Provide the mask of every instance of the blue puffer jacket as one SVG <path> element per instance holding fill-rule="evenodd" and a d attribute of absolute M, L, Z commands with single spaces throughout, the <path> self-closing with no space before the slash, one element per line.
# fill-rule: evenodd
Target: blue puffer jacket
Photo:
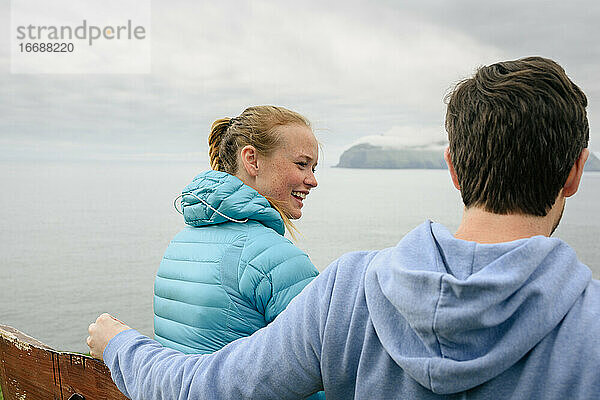
<path fill-rule="evenodd" d="M 239 338 L 247 336 L 270 323 L 288 304 L 318 273 L 306 254 L 284 237 L 284 225 L 281 217 L 260 194 L 237 178 L 224 172 L 208 171 L 199 175 L 184 189 L 182 202 L 184 218 L 187 225 L 173 240 L 167 249 L 159 268 L 155 283 L 154 308 L 154 321 L 155 339 L 163 345 L 187 353 L 211 353 Z M 207 207 L 199 198 L 211 205 L 218 213 Z"/>

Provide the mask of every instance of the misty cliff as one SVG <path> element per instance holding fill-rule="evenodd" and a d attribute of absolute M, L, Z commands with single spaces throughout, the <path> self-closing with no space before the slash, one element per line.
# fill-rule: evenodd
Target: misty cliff
<path fill-rule="evenodd" d="M 446 169 L 447 167 L 443 157 L 443 150 L 432 150 L 426 147 L 417 147 L 396 148 L 377 146 L 365 143 L 361 143 L 351 147 L 342 154 L 336 167 L 347 168 L 382 169 Z M 591 152 L 585 167 L 585 171 L 600 171 L 600 159 L 597 154 Z"/>
<path fill-rule="evenodd" d="M 446 164 L 443 158 L 443 150 L 429 150 L 417 148 L 388 148 L 362 143 L 354 146 L 345 151 L 340 157 L 339 164 L 335 167 L 350 168 L 413 169 L 446 169 Z"/>

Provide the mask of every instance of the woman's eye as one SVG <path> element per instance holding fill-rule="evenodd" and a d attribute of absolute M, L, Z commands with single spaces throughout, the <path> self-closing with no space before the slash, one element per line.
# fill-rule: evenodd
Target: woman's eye
<path fill-rule="evenodd" d="M 309 164 L 306 162 L 296 162 L 296 164 L 302 167 L 305 167 Z"/>

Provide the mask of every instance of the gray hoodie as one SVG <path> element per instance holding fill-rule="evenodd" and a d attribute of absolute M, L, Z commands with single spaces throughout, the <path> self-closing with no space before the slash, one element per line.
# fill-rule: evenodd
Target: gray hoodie
<path fill-rule="evenodd" d="M 119 388 L 132 399 L 300 398 L 323 388 L 328 399 L 592 399 L 600 397 L 600 282 L 591 279 L 591 271 L 578 261 L 572 249 L 561 240 L 539 236 L 500 244 L 479 244 L 456 239 L 442 226 L 428 221 L 411 232 L 395 247 L 380 251 L 351 253 L 338 259 L 307 287 L 271 325 L 208 356 L 186 356 L 160 346 L 130 329 L 112 339 L 103 355 Z"/>

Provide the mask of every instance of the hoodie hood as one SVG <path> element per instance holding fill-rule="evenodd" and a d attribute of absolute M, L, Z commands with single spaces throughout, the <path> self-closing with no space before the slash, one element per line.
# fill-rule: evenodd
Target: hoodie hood
<path fill-rule="evenodd" d="M 284 224 L 280 214 L 270 204 L 266 198 L 261 195 L 254 189 L 246 185 L 238 178 L 224 172 L 210 170 L 202 173 L 195 177 L 192 182 L 183 189 L 181 201 L 185 223 L 191 226 L 202 226 L 222 223 L 230 221 L 227 217 L 237 220 L 255 220 L 283 235 L 285 231 Z M 206 201 L 212 207 L 220 212 L 217 213 L 194 196 Z"/>
<path fill-rule="evenodd" d="M 442 225 L 427 221 L 408 234 L 394 247 L 380 252 L 370 263 L 365 276 L 365 292 L 368 309 L 376 332 L 385 350 L 400 367 L 423 386 L 437 394 L 449 394 L 468 390 L 495 377 L 511 367 L 557 326 L 590 282 L 592 272 L 577 260 L 575 253 L 567 244 L 558 239 L 540 236 L 498 244 L 480 244 L 457 239 Z"/>

